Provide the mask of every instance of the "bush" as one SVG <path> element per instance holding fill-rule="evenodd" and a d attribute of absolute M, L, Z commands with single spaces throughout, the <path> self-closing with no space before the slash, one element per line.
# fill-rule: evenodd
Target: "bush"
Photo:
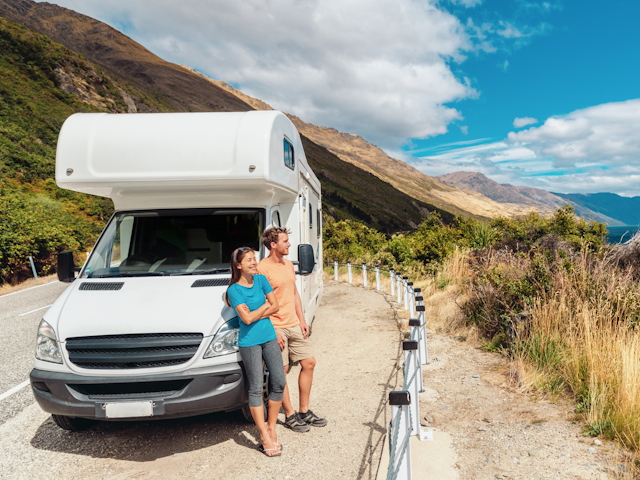
<path fill-rule="evenodd" d="M 28 258 L 32 256 L 38 272 L 43 275 L 53 273 L 57 253 L 64 250 L 71 250 L 79 253 L 90 248 L 103 227 L 103 223 L 86 217 L 80 213 L 78 209 L 42 194 L 8 187 L 4 185 L 0 190 L 0 282 L 14 284 L 32 275 Z"/>

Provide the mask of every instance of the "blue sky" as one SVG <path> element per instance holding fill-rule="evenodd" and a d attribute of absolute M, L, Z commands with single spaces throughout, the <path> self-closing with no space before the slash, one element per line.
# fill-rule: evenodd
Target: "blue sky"
<path fill-rule="evenodd" d="M 172 0 L 48 0 L 110 24 L 168 61 L 187 65 L 312 123 L 359 135 L 431 176 L 462 170 L 481 172 L 498 182 L 532 186 L 563 193 L 612 192 L 627 196 L 640 196 L 640 36 L 636 25 L 640 16 L 640 2 L 616 0 L 321 0 L 182 0 L 178 3 Z"/>

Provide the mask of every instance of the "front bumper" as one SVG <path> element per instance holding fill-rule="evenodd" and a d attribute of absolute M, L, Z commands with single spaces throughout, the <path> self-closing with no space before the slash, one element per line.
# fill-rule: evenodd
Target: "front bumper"
<path fill-rule="evenodd" d="M 248 399 L 242 367 L 240 363 L 231 363 L 167 374 L 127 377 L 99 376 L 85 376 L 68 373 L 52 372 L 36 369 L 32 370 L 30 376 L 31 388 L 38 403 L 45 412 L 64 416 L 105 420 L 138 420 L 158 418 L 173 418 L 198 415 L 212 412 L 237 410 L 248 404 Z M 143 417 L 118 414 L 116 419 L 109 412 L 114 412 L 113 405 L 117 403 L 135 405 L 148 404 L 149 412 Z M 127 410 L 128 405 L 117 405 L 119 413 Z"/>

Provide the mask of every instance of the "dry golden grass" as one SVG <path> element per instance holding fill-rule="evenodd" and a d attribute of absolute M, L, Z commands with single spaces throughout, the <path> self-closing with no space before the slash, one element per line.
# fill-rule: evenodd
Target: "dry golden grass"
<path fill-rule="evenodd" d="M 4 295 L 35 286 L 45 284 L 55 280 L 57 275 L 53 274 L 54 275 L 42 276 L 37 279 L 33 278 L 25 281 L 17 285 L 11 285 L 7 284 L 0 286 L 0 296 Z"/>

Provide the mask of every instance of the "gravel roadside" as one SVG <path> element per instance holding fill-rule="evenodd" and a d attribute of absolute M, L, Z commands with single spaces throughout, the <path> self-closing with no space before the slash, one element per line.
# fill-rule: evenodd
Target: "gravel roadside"
<path fill-rule="evenodd" d="M 612 443 L 581 435 L 582 423 L 576 418 L 574 405 L 566 401 L 541 398 L 532 394 L 519 393 L 512 387 L 507 361 L 498 354 L 489 353 L 451 338 L 431 332 L 429 336 L 430 362 L 424 372 L 425 392 L 421 394 L 421 414 L 424 424 L 438 431 L 444 431 L 451 437 L 456 459 L 450 467 L 460 480 L 509 479 L 535 480 L 542 479 L 610 479 L 624 472 L 625 466 L 616 462 L 617 447 Z"/>
<path fill-rule="evenodd" d="M 279 434 L 285 450 L 280 458 L 268 458 L 258 452 L 255 427 L 243 421 L 239 414 L 214 414 L 186 419 L 155 422 L 117 422 L 101 423 L 84 432 L 72 433 L 60 430 L 35 403 L 0 427 L 0 478 L 29 479 L 43 477 L 73 479 L 162 479 L 166 478 L 271 479 L 375 479 L 389 418 L 386 403 L 389 389 L 395 387 L 399 349 L 399 335 L 393 310 L 383 296 L 369 290 L 328 282 L 325 287 L 324 299 L 313 324 L 314 351 L 318 360 L 312 395 L 312 409 L 330 422 L 325 428 L 314 428 L 308 433 L 298 434 L 280 427 Z M 288 381 L 296 381 L 291 373 Z"/>

